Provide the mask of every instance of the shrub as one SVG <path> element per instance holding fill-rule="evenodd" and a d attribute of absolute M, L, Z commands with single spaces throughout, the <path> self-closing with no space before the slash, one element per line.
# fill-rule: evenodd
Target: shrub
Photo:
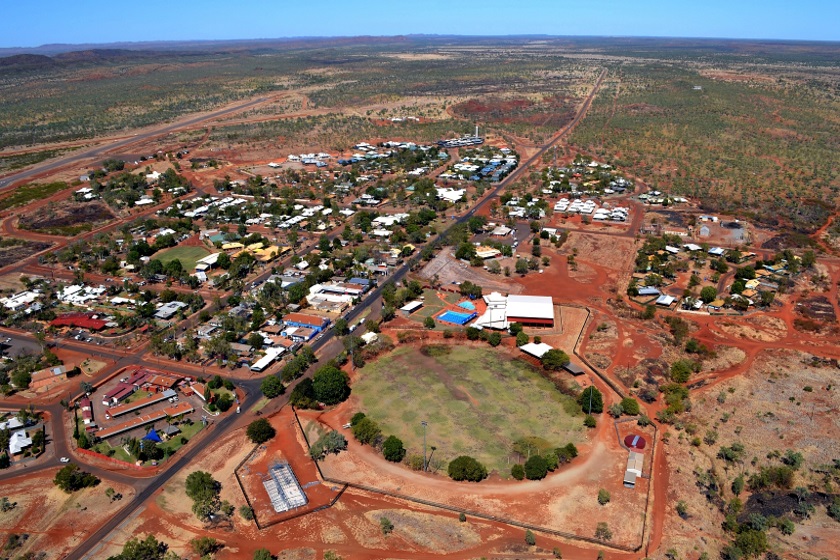
<path fill-rule="evenodd" d="M 93 475 L 83 471 L 74 463 L 70 463 L 58 471 L 53 481 L 55 485 L 68 494 L 84 488 L 96 486 L 101 480 Z"/>
<path fill-rule="evenodd" d="M 512 466 L 511 471 L 511 475 L 514 479 L 519 480 L 523 480 L 525 476 L 524 469 L 522 465 L 517 463 Z"/>
<path fill-rule="evenodd" d="M 378 423 L 367 417 L 365 417 L 358 421 L 356 425 L 352 426 L 351 430 L 355 438 L 362 444 L 373 444 L 378 440 L 381 435 L 381 430 Z"/>
<path fill-rule="evenodd" d="M 253 444 L 261 444 L 273 438 L 276 434 L 276 430 L 271 425 L 267 419 L 262 418 L 251 422 L 247 428 L 246 434 Z"/>
<path fill-rule="evenodd" d="M 491 346 L 496 347 L 501 343 L 502 337 L 499 332 L 494 332 L 488 335 L 488 342 Z"/>
<path fill-rule="evenodd" d="M 526 462 L 524 466 L 524 472 L 526 477 L 530 480 L 538 480 L 542 479 L 547 475 L 548 469 L 545 459 L 540 455 L 532 455 Z"/>
<path fill-rule="evenodd" d="M 527 545 L 534 546 L 536 543 L 536 539 L 534 535 L 530 530 L 526 530 L 525 535 L 525 541 Z"/>
<path fill-rule="evenodd" d="M 300 409 L 314 409 L 318 407 L 318 402 L 316 398 L 312 380 L 309 378 L 304 378 L 294 388 L 291 393 L 289 400 L 289 403 L 293 406 Z"/>
<path fill-rule="evenodd" d="M 625 397 L 621 402 L 621 407 L 624 414 L 630 415 L 634 416 L 640 414 L 640 407 L 638 401 L 631 397 Z"/>
<path fill-rule="evenodd" d="M 203 536 L 193 539 L 190 544 L 193 551 L 200 556 L 203 556 L 211 554 L 219 550 L 222 545 L 215 538 Z"/>
<path fill-rule="evenodd" d="M 466 327 L 466 335 L 469 341 L 473 341 L 478 340 L 480 336 L 481 331 L 474 327 Z"/>
<path fill-rule="evenodd" d="M 254 519 L 254 513 L 252 508 L 246 505 L 242 505 L 239 509 L 239 512 L 242 518 L 249 521 Z"/>
<path fill-rule="evenodd" d="M 587 414 L 585 418 L 584 419 L 584 426 L 590 428 L 595 428 L 597 424 L 595 417 L 591 415 Z"/>
<path fill-rule="evenodd" d="M 605 489 L 600 489 L 598 493 L 598 503 L 601 505 L 605 505 L 610 502 L 611 496 L 609 492 Z"/>
<path fill-rule="evenodd" d="M 341 451 L 346 449 L 348 444 L 346 438 L 337 431 L 333 430 L 324 434 L 317 440 L 313 444 L 310 449 L 310 456 L 315 460 L 321 460 L 328 454 L 332 453 L 337 454 Z"/>
<path fill-rule="evenodd" d="M 463 523 L 464 522 L 466 522 L 466 516 L 464 512 L 460 512 L 462 513 L 459 513 L 459 521 Z"/>
<path fill-rule="evenodd" d="M 488 473 L 486 467 L 472 457 L 466 456 L 460 456 L 449 463 L 448 470 L 448 474 L 453 480 L 460 481 L 464 480 L 478 482 L 487 477 Z"/>
<path fill-rule="evenodd" d="M 388 535 L 393 532 L 394 526 L 392 522 L 386 517 L 380 517 L 380 525 L 383 535 Z"/>
<path fill-rule="evenodd" d="M 435 327 L 435 321 L 433 317 L 429 316 L 427 316 L 424 320 L 424 327 L 428 329 L 434 329 Z"/>
<path fill-rule="evenodd" d="M 271 399 L 283 394 L 285 391 L 285 386 L 279 377 L 272 375 L 265 378 L 261 383 L 260 389 L 264 396 Z"/>
<path fill-rule="evenodd" d="M 544 369 L 550 371 L 560 371 L 564 366 L 570 362 L 569 356 L 561 350 L 557 349 L 551 349 L 544 354 L 541 359 L 541 363 Z"/>

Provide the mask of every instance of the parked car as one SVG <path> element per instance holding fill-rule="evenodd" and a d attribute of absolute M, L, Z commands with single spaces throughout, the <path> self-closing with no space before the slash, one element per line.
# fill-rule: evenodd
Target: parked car
<path fill-rule="evenodd" d="M 67 457 L 62 457 L 58 460 L 62 463 L 69 463 L 70 459 Z"/>

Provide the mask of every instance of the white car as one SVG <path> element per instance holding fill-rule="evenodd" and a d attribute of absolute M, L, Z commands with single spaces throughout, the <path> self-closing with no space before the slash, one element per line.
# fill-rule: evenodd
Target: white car
<path fill-rule="evenodd" d="M 62 457 L 58 460 L 62 463 L 69 463 L 70 461 L 71 460 L 67 457 Z"/>

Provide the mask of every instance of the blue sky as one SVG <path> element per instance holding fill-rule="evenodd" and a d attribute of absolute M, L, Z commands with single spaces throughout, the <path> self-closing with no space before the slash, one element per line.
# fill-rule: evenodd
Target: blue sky
<path fill-rule="evenodd" d="M 314 36 L 429 34 L 498 35 L 523 34 L 637 36 L 756 38 L 796 40 L 840 41 L 840 0 L 420 0 L 383 2 L 343 0 L 302 1 L 288 0 L 189 0 L 175 1 L 147 0 L 129 3 L 98 0 L 40 0 L 36 2 L 8 0 L 3 8 L 0 47 L 29 47 L 52 43 L 103 43 L 129 41 L 243 39 Z"/>

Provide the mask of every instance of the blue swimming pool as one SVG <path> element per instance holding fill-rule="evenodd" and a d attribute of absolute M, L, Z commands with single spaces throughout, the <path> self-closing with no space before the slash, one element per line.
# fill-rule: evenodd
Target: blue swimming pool
<path fill-rule="evenodd" d="M 470 302 L 465 301 L 458 304 L 459 307 L 472 311 L 476 309 L 474 304 Z"/>
<path fill-rule="evenodd" d="M 459 325 L 463 325 L 465 324 L 477 316 L 477 313 L 463 313 L 452 311 L 447 311 L 437 316 L 438 320 Z"/>

